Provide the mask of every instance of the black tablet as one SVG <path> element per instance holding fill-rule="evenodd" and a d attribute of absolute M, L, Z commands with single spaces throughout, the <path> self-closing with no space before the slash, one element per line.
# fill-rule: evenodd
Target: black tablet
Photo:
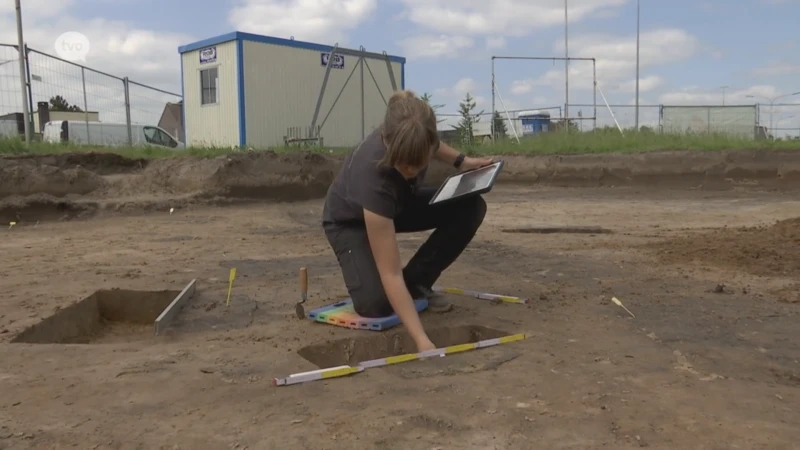
<path fill-rule="evenodd" d="M 493 187 L 497 177 L 504 165 L 504 161 L 499 161 L 492 164 L 479 168 L 455 174 L 447 178 L 430 201 L 431 205 L 469 196 L 489 192 Z"/>

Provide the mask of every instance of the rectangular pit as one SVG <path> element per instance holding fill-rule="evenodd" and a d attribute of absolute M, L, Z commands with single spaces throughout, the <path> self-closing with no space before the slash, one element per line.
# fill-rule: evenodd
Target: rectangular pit
<path fill-rule="evenodd" d="M 24 330 L 10 342 L 15 343 L 44 344 L 95 344 L 128 342 L 152 337 L 154 332 L 154 322 L 164 310 L 176 297 L 181 291 L 172 290 L 152 291 L 141 291 L 117 289 L 99 290 L 77 303 L 62 309 L 38 323 Z"/>
<path fill-rule="evenodd" d="M 416 345 L 407 331 L 399 331 L 376 334 L 359 338 L 343 339 L 304 347 L 299 350 L 298 354 L 319 368 L 327 368 L 345 365 L 355 365 L 365 361 L 417 352 Z M 503 331 L 476 325 L 466 325 L 468 326 L 448 327 L 428 330 L 428 335 L 432 342 L 439 348 L 508 336 L 512 334 Z"/>

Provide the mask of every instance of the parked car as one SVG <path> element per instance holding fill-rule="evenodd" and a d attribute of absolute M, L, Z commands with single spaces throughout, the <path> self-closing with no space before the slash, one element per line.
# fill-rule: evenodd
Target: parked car
<path fill-rule="evenodd" d="M 45 124 L 43 140 L 50 143 L 67 142 L 79 145 L 124 146 L 129 145 L 128 138 L 128 124 L 120 124 L 100 122 L 70 121 L 64 120 L 62 121 L 52 121 Z M 139 125 L 131 125 L 131 145 L 136 146 L 151 146 L 174 149 L 185 148 L 184 144 L 164 130 L 157 126 Z"/>

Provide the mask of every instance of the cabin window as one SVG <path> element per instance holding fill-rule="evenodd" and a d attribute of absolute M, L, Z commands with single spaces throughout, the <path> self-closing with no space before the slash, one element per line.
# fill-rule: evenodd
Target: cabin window
<path fill-rule="evenodd" d="M 200 70 L 201 92 L 201 105 L 215 104 L 218 103 L 218 67 L 211 68 Z"/>

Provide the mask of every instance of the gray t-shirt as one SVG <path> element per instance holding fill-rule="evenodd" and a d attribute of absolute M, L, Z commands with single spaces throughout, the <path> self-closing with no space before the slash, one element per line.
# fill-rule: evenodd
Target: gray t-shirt
<path fill-rule="evenodd" d="M 363 224 L 364 218 L 363 212 L 364 208 L 379 215 L 393 219 L 401 212 L 408 201 L 416 192 L 418 187 L 423 183 L 427 170 L 427 166 L 414 179 L 406 180 L 395 168 L 379 166 L 379 163 L 385 155 L 386 149 L 381 136 L 380 128 L 378 128 L 348 154 L 341 169 L 329 189 L 323 211 L 323 224 Z"/>

